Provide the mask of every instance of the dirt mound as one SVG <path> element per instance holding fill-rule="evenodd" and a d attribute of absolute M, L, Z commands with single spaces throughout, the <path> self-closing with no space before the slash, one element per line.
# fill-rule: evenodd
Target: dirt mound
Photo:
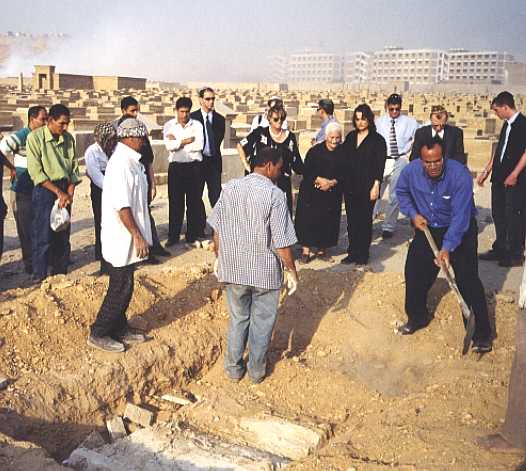
<path fill-rule="evenodd" d="M 396 322 L 403 319 L 404 284 L 402 275 L 353 271 L 341 273 L 303 269 L 298 294 L 283 300 L 270 352 L 270 377 L 255 387 L 246 379 L 235 385 L 226 380 L 223 372 L 221 354 L 227 323 L 226 305 L 208 265 L 187 269 L 137 272 L 135 295 L 129 312 L 132 324 L 148 330 L 153 339 L 118 356 L 96 352 L 86 346 L 86 335 L 104 294 L 107 280 L 87 276 L 74 280 L 56 276 L 38 288 L 12 290 L 0 294 L 0 328 L 6 344 L 0 349 L 0 371 L 15 380 L 0 396 L 0 433 L 41 445 L 56 458 L 62 458 L 93 429 L 102 429 L 104 418 L 123 411 L 126 400 L 156 408 L 158 420 L 183 420 L 208 433 L 237 440 L 236 424 L 244 417 L 267 414 L 325 426 L 331 438 L 323 448 L 311 456 L 290 465 L 293 470 L 381 469 L 391 465 L 400 469 L 510 469 L 517 459 L 490 455 L 471 445 L 475 435 L 499 428 L 506 401 L 507 382 L 513 351 L 516 308 L 511 299 L 489 297 L 490 309 L 498 327 L 495 351 L 479 360 L 474 356 L 461 357 L 460 349 L 463 333 L 458 306 L 443 280 L 438 280 L 429 297 L 435 319 L 428 328 L 408 338 L 393 334 Z M 187 391 L 199 399 L 194 406 L 180 408 L 159 404 L 158 395 L 175 389 Z"/>

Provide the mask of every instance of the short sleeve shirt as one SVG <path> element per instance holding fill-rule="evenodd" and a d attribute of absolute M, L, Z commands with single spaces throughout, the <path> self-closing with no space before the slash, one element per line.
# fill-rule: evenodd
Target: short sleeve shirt
<path fill-rule="evenodd" d="M 253 173 L 243 178 L 233 180 L 226 185 L 208 220 L 209 225 L 219 234 L 219 263 L 218 274 L 220 281 L 265 289 L 280 289 L 282 282 L 282 263 L 275 250 L 291 246 L 297 242 L 295 231 L 288 209 L 285 193 L 273 184 L 271 180 L 261 175 Z"/>

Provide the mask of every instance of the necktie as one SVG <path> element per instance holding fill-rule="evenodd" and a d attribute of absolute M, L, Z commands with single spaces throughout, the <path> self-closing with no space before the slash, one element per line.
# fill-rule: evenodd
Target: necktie
<path fill-rule="evenodd" d="M 504 146 L 505 144 L 508 125 L 508 121 L 505 121 L 502 127 L 501 134 L 500 134 L 497 148 L 496 155 L 498 156 L 500 163 L 503 160 L 505 151 Z"/>
<path fill-rule="evenodd" d="M 390 157 L 396 159 L 399 157 L 398 145 L 397 143 L 395 125 L 395 119 L 391 119 L 391 125 L 389 139 Z"/>
<path fill-rule="evenodd" d="M 207 144 L 206 146 L 209 154 L 207 155 L 211 156 L 214 156 L 215 152 L 216 145 L 215 142 L 215 138 L 211 123 L 211 115 L 207 114 L 205 125 L 206 128 Z"/>

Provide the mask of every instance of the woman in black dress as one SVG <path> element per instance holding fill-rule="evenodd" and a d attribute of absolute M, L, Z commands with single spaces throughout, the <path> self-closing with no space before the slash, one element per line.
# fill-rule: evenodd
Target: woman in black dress
<path fill-rule="evenodd" d="M 245 138 L 241 140 L 237 147 L 241 161 L 247 173 L 251 172 L 251 167 L 250 159 L 258 153 L 263 147 L 269 147 L 277 149 L 283 160 L 282 174 L 277 182 L 277 186 L 286 193 L 288 208 L 292 215 L 292 198 L 291 175 L 293 170 L 296 174 L 303 174 L 303 162 L 300 155 L 295 135 L 290 131 L 282 128 L 282 124 L 285 120 L 287 115 L 285 110 L 280 104 L 270 108 L 267 114 L 268 121 L 270 123 L 268 127 L 258 127 Z"/>
<path fill-rule="evenodd" d="M 308 263 L 314 256 L 331 261 L 326 252 L 327 249 L 336 245 L 338 241 L 341 214 L 342 196 L 341 187 L 339 183 L 342 173 L 343 156 L 341 143 L 342 139 L 342 128 L 338 123 L 332 122 L 327 127 L 325 141 L 315 145 L 308 151 L 305 161 L 303 177 L 299 192 L 296 213 L 295 227 L 299 242 L 303 247 L 303 252 L 299 262 Z M 313 246 L 319 249 L 317 253 L 312 250 Z"/>
<path fill-rule="evenodd" d="M 380 185 L 382 181 L 387 152 L 385 140 L 376 130 L 373 113 L 369 105 L 363 104 L 354 109 L 353 122 L 355 129 L 348 134 L 343 145 L 345 155 L 344 192 L 348 234 L 349 239 L 348 256 L 343 259 L 341 263 L 348 264 L 353 263 L 364 265 L 368 263 L 372 232 L 372 214 L 375 203 L 379 196 Z"/>

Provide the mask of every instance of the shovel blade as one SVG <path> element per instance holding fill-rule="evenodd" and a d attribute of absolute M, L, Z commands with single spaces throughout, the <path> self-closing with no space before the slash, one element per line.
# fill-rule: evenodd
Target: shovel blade
<path fill-rule="evenodd" d="M 463 343 L 462 355 L 466 355 L 471 345 L 475 331 L 475 317 L 472 309 L 470 309 L 469 316 L 466 322 L 466 331 Z"/>

